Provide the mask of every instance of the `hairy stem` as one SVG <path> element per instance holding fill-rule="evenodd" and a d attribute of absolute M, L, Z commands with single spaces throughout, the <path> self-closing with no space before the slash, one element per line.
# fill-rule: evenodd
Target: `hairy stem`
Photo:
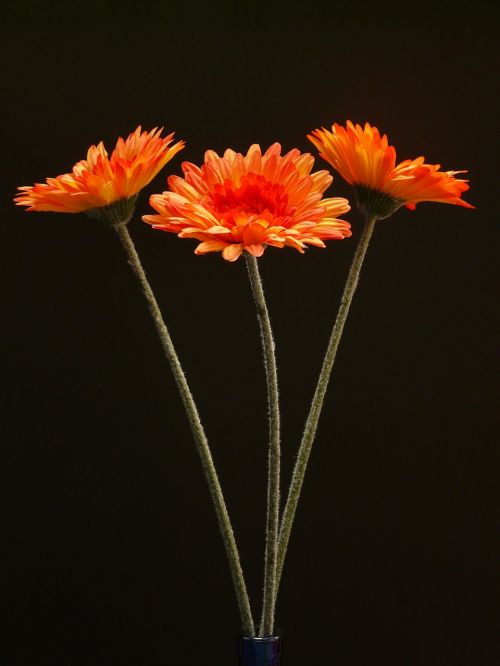
<path fill-rule="evenodd" d="M 338 347 L 354 293 L 356 289 L 362 265 L 376 221 L 376 217 L 367 217 L 366 222 L 353 259 L 345 286 L 336 320 L 333 328 L 306 423 L 293 473 L 288 496 L 281 523 L 279 538 L 277 570 L 277 582 L 279 586 L 291 532 L 311 450 L 318 424 L 330 376 Z"/>
<path fill-rule="evenodd" d="M 253 636 L 255 632 L 251 609 L 234 534 L 219 481 L 205 433 L 198 412 L 196 405 L 186 379 L 169 333 L 162 316 L 161 312 L 125 223 L 114 227 L 125 251 L 128 261 L 140 284 L 151 314 L 163 348 L 164 353 L 171 367 L 192 431 L 216 513 L 220 529 L 224 543 L 239 607 L 243 630 L 248 636 Z"/>
<path fill-rule="evenodd" d="M 259 271 L 257 258 L 246 252 L 246 261 L 260 326 L 267 385 L 269 421 L 269 438 L 266 540 L 264 582 L 263 603 L 260 630 L 260 636 L 267 636 L 273 634 L 277 583 L 276 575 L 277 570 L 280 493 L 280 420 L 278 384 L 274 341 L 267 307 Z"/>

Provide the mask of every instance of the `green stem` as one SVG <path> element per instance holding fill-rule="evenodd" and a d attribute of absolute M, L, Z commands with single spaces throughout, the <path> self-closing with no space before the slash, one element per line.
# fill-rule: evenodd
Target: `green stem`
<path fill-rule="evenodd" d="M 279 586 L 291 532 L 311 450 L 318 424 L 332 368 L 354 293 L 356 289 L 362 265 L 376 221 L 376 217 L 367 217 L 362 235 L 359 241 L 350 269 L 342 297 L 340 306 L 327 349 L 307 420 L 293 473 L 288 496 L 281 523 L 279 538 L 277 572 L 277 585 Z"/>
<path fill-rule="evenodd" d="M 267 307 L 259 271 L 257 258 L 246 252 L 246 261 L 260 326 L 266 375 L 268 399 L 269 427 L 270 438 L 268 460 L 267 517 L 263 604 L 260 628 L 260 636 L 272 635 L 274 628 L 275 605 L 277 593 L 277 581 L 276 577 L 277 567 L 280 496 L 280 420 L 278 384 L 274 341 Z"/>
<path fill-rule="evenodd" d="M 253 636 L 255 632 L 248 596 L 238 551 L 232 527 L 208 443 L 198 412 L 196 405 L 186 379 L 169 333 L 162 316 L 156 299 L 146 276 L 133 242 L 125 223 L 114 227 L 119 237 L 127 256 L 129 264 L 139 281 L 159 336 L 166 357 L 170 365 L 186 411 L 201 461 L 204 473 L 217 516 L 220 529 L 224 543 L 238 602 L 243 631 L 249 636 Z"/>

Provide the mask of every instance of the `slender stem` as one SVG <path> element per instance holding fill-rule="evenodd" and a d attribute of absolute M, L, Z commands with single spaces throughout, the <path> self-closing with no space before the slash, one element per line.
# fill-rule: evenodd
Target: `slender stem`
<path fill-rule="evenodd" d="M 170 365 L 186 411 L 201 461 L 204 473 L 217 516 L 220 529 L 225 546 L 240 612 L 243 630 L 248 636 L 253 636 L 255 632 L 248 596 L 238 551 L 232 527 L 208 443 L 198 412 L 196 405 L 186 379 L 169 333 L 163 319 L 156 299 L 148 281 L 136 250 L 125 223 L 114 227 L 119 237 L 127 256 L 129 264 L 139 281 L 153 319 L 166 357 Z"/>
<path fill-rule="evenodd" d="M 273 634 L 277 583 L 276 577 L 277 567 L 280 495 L 280 423 L 279 400 L 275 348 L 272 331 L 257 260 L 254 256 L 246 253 L 246 261 L 260 326 L 266 375 L 268 399 L 269 427 L 270 438 L 269 443 L 268 470 L 266 544 L 263 603 L 260 630 L 260 636 L 267 636 Z"/>
<path fill-rule="evenodd" d="M 311 450 L 318 424 L 324 399 L 337 350 L 342 334 L 354 293 L 356 289 L 362 265 L 376 221 L 376 217 L 367 217 L 362 235 L 359 241 L 347 279 L 336 320 L 331 335 L 306 423 L 293 473 L 288 496 L 281 523 L 279 539 L 277 571 L 277 582 L 279 586 L 291 532 Z"/>

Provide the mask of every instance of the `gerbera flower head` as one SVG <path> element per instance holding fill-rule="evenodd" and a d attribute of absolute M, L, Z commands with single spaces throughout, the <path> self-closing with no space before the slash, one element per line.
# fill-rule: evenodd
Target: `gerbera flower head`
<path fill-rule="evenodd" d="M 143 216 L 143 220 L 157 229 L 178 234 L 182 238 L 193 238 L 201 241 L 195 251 L 197 255 L 221 250 L 225 260 L 234 261 L 245 251 L 257 257 L 261 256 L 268 245 L 280 248 L 290 246 L 302 253 L 308 244 L 325 248 L 324 239 L 342 239 L 351 235 L 349 223 L 337 218 L 351 208 L 344 198 L 321 198 L 333 179 L 326 170 L 310 173 L 315 160 L 310 154 L 294 149 L 282 156 L 280 144 L 274 143 L 263 155 L 259 145 L 253 144 L 245 155 L 227 148 L 222 157 L 212 150 L 206 151 L 204 164 L 200 167 L 190 163 L 183 163 L 184 178 L 173 176 L 168 177 L 169 191 L 151 196 L 150 201 L 157 214 Z"/>
<path fill-rule="evenodd" d="M 162 129 L 155 128 L 148 132 L 142 132 L 140 125 L 125 141 L 120 136 L 110 158 L 102 142 L 89 148 L 86 158 L 75 165 L 70 173 L 47 179 L 45 183 L 38 183 L 32 186 L 19 187 L 20 192 L 15 199 L 16 205 L 28 207 L 28 211 L 46 211 L 72 213 L 84 212 L 114 225 L 128 222 L 133 212 L 137 195 L 157 174 L 174 155 L 184 147 L 184 142 L 180 141 L 171 146 L 173 139 L 173 132 L 162 139 L 161 135 Z"/>
<path fill-rule="evenodd" d="M 425 164 L 425 157 L 404 161 L 396 166 L 396 150 L 389 143 L 386 135 L 381 136 L 377 128 L 365 123 L 364 127 L 347 120 L 346 128 L 334 123 L 331 132 L 325 129 L 317 129 L 307 136 L 318 149 L 321 156 L 333 166 L 347 182 L 355 187 L 358 205 L 363 213 L 381 219 L 388 217 L 403 205 L 410 209 L 415 209 L 416 204 L 425 201 L 429 201 L 454 204 L 470 208 L 475 207 L 461 199 L 461 194 L 469 189 L 467 181 L 454 177 L 465 171 L 440 171 L 440 165 Z"/>

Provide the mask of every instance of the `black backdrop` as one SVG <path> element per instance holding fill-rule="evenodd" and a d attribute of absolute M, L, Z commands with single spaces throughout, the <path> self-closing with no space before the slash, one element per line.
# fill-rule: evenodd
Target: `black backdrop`
<path fill-rule="evenodd" d="M 179 173 L 181 159 L 200 163 L 205 148 L 245 150 L 253 142 L 314 151 L 304 135 L 313 128 L 346 120 L 371 121 L 387 132 L 401 159 L 422 154 L 449 169 L 468 168 L 472 186 L 466 197 L 478 210 L 426 203 L 378 224 L 338 356 L 291 543 L 278 608 L 286 639 L 284 666 L 492 666 L 498 663 L 498 464 L 494 442 L 494 254 L 498 171 L 494 144 L 495 16 L 493 5 L 474 3 L 466 10 L 449 3 L 398 5 L 340 2 L 317 5 L 210 3 L 183 6 L 166 1 L 137 4 L 20 2 L 3 10 L 4 174 L 2 185 L 2 362 L 1 605 L 6 614 L 0 642 L 0 663 L 10 666 L 193 666 L 232 666 L 238 616 L 220 537 L 183 410 L 144 303 L 115 235 L 80 215 L 29 214 L 11 205 L 15 187 L 66 171 L 100 138 L 109 145 L 138 126 L 165 125 L 188 145 L 142 194 L 137 213 L 148 212 L 148 194 L 161 190 L 167 173 Z M 195 242 L 154 231 L 136 219 L 130 228 L 167 320 L 201 411 L 234 523 L 256 615 L 261 598 L 266 444 L 265 395 L 257 326 L 243 260 L 231 265 L 217 255 L 195 257 Z M 361 223 L 360 214 L 352 210 L 353 238 L 301 256 L 292 250 L 268 250 L 261 262 L 278 349 L 284 428 L 284 482 L 288 480 L 315 381 Z M 350 197 L 350 188 L 337 176 L 330 193 Z"/>

